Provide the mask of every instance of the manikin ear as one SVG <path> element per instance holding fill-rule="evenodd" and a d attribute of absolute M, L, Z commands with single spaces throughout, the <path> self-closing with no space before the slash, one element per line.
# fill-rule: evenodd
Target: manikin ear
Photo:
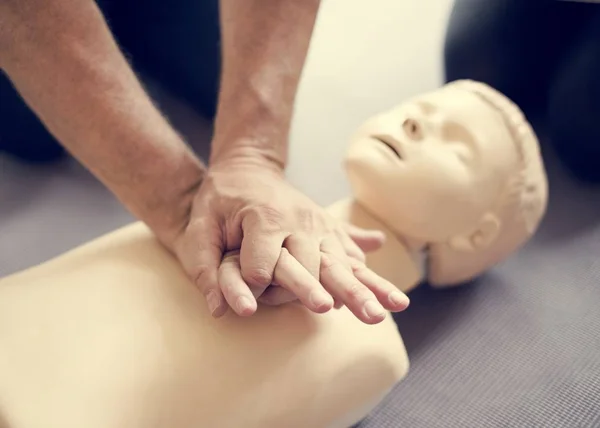
<path fill-rule="evenodd" d="M 451 238 L 449 242 L 449 246 L 456 251 L 461 251 L 470 252 L 479 250 L 488 247 L 498 236 L 500 229 L 500 221 L 493 213 L 486 213 L 481 219 L 477 228 L 469 234 L 463 235 L 458 235 Z"/>

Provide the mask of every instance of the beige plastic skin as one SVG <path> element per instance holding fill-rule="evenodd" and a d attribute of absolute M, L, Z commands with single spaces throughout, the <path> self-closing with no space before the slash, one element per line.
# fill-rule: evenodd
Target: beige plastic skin
<path fill-rule="evenodd" d="M 362 324 L 346 308 L 318 316 L 294 304 L 276 308 L 261 307 L 255 316 L 241 319 L 231 314 L 220 320 L 212 319 L 200 294 L 192 287 L 174 259 L 155 241 L 143 224 L 133 224 L 46 263 L 0 281 L 0 424 L 10 428 L 153 428 L 198 427 L 241 428 L 348 427 L 366 415 L 408 371 L 408 357 L 392 317 L 377 325 Z M 383 248 L 368 256 L 369 266 L 404 290 L 412 289 L 426 276 L 437 286 L 451 285 L 476 275 L 512 253 L 532 235 L 546 207 L 547 186 L 535 136 L 516 107 L 499 94 L 476 82 L 458 82 L 411 100 L 367 122 L 357 133 L 348 152 L 346 166 L 355 197 L 329 206 L 330 212 L 355 224 L 384 230 L 388 238 Z M 428 257 L 429 272 L 422 271 L 423 255 Z M 382 140 L 396 148 L 398 156 Z"/>
<path fill-rule="evenodd" d="M 331 208 L 337 216 L 360 226 L 384 229 L 388 242 L 379 250 L 368 255 L 368 265 L 407 293 L 425 279 L 434 287 L 459 286 L 474 278 L 511 255 L 530 239 L 537 229 L 547 207 L 548 184 L 537 138 L 522 112 L 509 99 L 485 84 L 466 80 L 450 83 L 437 90 L 421 95 L 369 120 L 358 130 L 348 151 L 345 164 L 354 197 L 337 203 Z"/>
<path fill-rule="evenodd" d="M 49 262 L 0 281 L 0 428 L 176 428 L 193 427 L 244 428 L 319 427 L 347 428 L 368 414 L 407 372 L 408 362 L 404 345 L 391 316 L 373 327 L 362 323 L 348 309 L 334 310 L 322 316 L 312 313 L 295 303 L 276 308 L 262 307 L 254 317 L 240 319 L 231 312 L 223 319 L 213 320 L 200 293 L 190 284 L 177 262 L 155 240 L 142 224 L 134 224 L 87 244 Z"/>

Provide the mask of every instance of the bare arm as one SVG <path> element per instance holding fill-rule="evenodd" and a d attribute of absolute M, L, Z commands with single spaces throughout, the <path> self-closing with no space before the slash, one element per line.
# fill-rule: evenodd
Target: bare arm
<path fill-rule="evenodd" d="M 220 98 L 211 163 L 223 158 L 261 158 L 280 168 L 284 167 L 287 159 L 288 135 L 297 89 L 310 41 L 320 2 L 319 0 L 220 0 L 223 48 L 223 66 Z"/>
<path fill-rule="evenodd" d="M 206 180 L 203 166 L 153 105 L 120 52 L 94 0 L 0 0 L 0 65 L 26 100 L 57 139 L 115 193 L 128 209 L 151 227 L 181 260 L 183 267 L 204 293 L 213 314 L 222 314 L 224 289 L 230 306 L 245 316 L 257 310 L 254 296 L 244 280 L 251 282 L 263 293 L 271 283 L 276 267 L 280 266 L 277 282 L 288 294 L 269 296 L 270 305 L 299 298 L 314 311 L 329 311 L 334 299 L 348 306 L 358 318 L 370 324 L 383 321 L 385 310 L 404 310 L 407 300 L 392 298 L 397 289 L 373 273 L 367 281 L 359 279 L 351 268 L 352 259 L 365 256 L 341 225 L 284 180 L 281 173 L 287 159 L 288 135 L 296 94 L 319 5 L 319 0 L 221 0 L 223 63 L 221 89 L 210 168 Z M 228 270 L 219 270 L 224 252 L 240 249 L 239 262 L 232 263 Z M 240 159 L 252 168 L 229 168 Z M 222 160 L 225 168 L 212 168 Z M 285 263 L 278 264 L 283 253 Z"/>
<path fill-rule="evenodd" d="M 60 142 L 110 189 L 132 213 L 146 222 L 154 229 L 178 233 L 174 229 L 186 223 L 181 217 L 188 215 L 190 202 L 204 174 L 202 165 L 152 104 L 118 48 L 97 6 L 90 0 L 4 0 L 0 5 L 0 64 L 26 101 Z M 287 140 L 297 87 L 304 63 L 319 5 L 319 0 L 221 0 L 223 51 L 222 85 L 212 160 L 224 157 L 259 157 L 278 167 L 284 167 L 287 157 Z"/>
<path fill-rule="evenodd" d="M 204 167 L 154 106 L 121 53 L 94 1 L 90 0 L 1 0 L 0 5 L 0 65 L 29 105 L 38 115 L 55 137 L 111 190 L 131 212 L 168 240 L 186 223 L 192 199 L 204 175 Z"/>

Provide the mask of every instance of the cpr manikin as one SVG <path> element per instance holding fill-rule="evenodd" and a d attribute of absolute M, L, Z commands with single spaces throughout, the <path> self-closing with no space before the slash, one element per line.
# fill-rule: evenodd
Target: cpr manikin
<path fill-rule="evenodd" d="M 330 209 L 335 215 L 361 227 L 374 228 L 385 231 L 388 239 L 381 249 L 367 255 L 368 266 L 407 293 L 424 280 L 436 288 L 459 285 L 473 279 L 520 248 L 535 232 L 546 210 L 548 191 L 547 179 L 536 136 L 520 109 L 506 97 L 490 87 L 478 82 L 463 80 L 451 83 L 438 90 L 416 97 L 391 110 L 370 119 L 356 133 L 347 154 L 345 164 L 354 197 L 334 204 Z"/>
<path fill-rule="evenodd" d="M 133 224 L 34 268 L 0 280 L 0 428 L 243 428 L 348 427 L 365 416 L 408 371 L 408 360 L 402 340 L 391 317 L 376 325 L 365 325 L 344 308 L 317 315 L 294 303 L 275 308 L 261 307 L 251 318 L 239 318 L 231 313 L 220 319 L 212 319 L 201 296 L 186 278 L 176 261 L 162 248 L 142 224 Z M 353 139 L 346 163 L 355 198 L 330 206 L 330 211 L 359 225 L 382 228 L 389 236 L 384 247 L 368 257 L 372 267 L 407 291 L 427 276 L 433 284 L 455 284 L 474 276 L 515 251 L 534 232 L 546 203 L 546 183 L 535 137 L 519 111 L 501 95 L 475 82 L 459 82 L 412 100 L 368 122 Z M 428 255 L 426 264 L 421 263 L 422 254 Z"/>

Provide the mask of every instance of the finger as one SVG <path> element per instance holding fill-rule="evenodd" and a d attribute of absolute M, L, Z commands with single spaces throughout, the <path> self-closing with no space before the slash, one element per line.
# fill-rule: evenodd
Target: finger
<path fill-rule="evenodd" d="M 351 261 L 352 259 L 347 253 L 345 248 L 342 243 L 337 234 L 328 234 L 322 241 L 320 246 L 321 256 L 321 261 L 320 270 L 322 270 L 322 260 L 323 254 L 329 254 L 335 256 L 340 263 L 348 270 L 351 271 L 352 265 Z"/>
<path fill-rule="evenodd" d="M 274 279 L 279 285 L 292 293 L 309 309 L 317 313 L 324 313 L 331 309 L 333 305 L 333 298 L 323 287 L 289 252 L 286 248 L 282 248 L 280 257 L 277 263 L 274 273 Z"/>
<path fill-rule="evenodd" d="M 385 310 L 371 290 L 370 290 L 355 277 L 348 261 L 343 260 L 348 258 L 340 247 L 342 246 L 333 238 L 328 238 L 322 242 L 321 274 L 321 281 L 324 287 L 338 300 L 344 303 L 354 315 L 362 321 L 368 324 L 375 324 L 383 321 L 386 315 Z"/>
<path fill-rule="evenodd" d="M 347 255 L 359 261 L 364 262 L 366 259 L 364 252 L 361 249 L 350 237 L 344 230 L 338 229 L 336 231 L 336 235 L 340 241 Z"/>
<path fill-rule="evenodd" d="M 362 283 L 371 290 L 381 304 L 387 309 L 393 312 L 399 312 L 405 310 L 409 305 L 410 301 L 407 295 L 399 290 L 397 287 L 390 282 L 376 274 L 373 270 L 369 269 L 364 263 L 357 262 L 353 262 L 352 267 L 355 277 Z"/>
<path fill-rule="evenodd" d="M 255 313 L 257 308 L 257 302 L 249 287 L 244 281 L 241 274 L 241 270 L 239 258 L 239 254 L 236 252 L 225 256 L 220 266 L 218 274 L 218 282 L 225 298 L 231 308 L 240 316 L 249 316 Z"/>
<path fill-rule="evenodd" d="M 254 293 L 258 296 L 262 294 L 268 286 L 272 283 L 274 270 L 280 255 L 285 236 L 282 231 L 275 227 L 267 221 L 255 215 L 252 216 L 248 215 L 242 222 L 243 237 L 241 245 L 240 256 L 241 271 L 244 281 L 252 288 Z"/>
<path fill-rule="evenodd" d="M 299 300 L 297 296 L 288 290 L 282 287 L 278 286 L 271 286 L 260 296 L 259 301 L 262 305 L 263 304 L 270 306 L 277 306 Z"/>
<path fill-rule="evenodd" d="M 214 317 L 220 317 L 226 313 L 228 306 L 218 285 L 218 269 L 221 262 L 223 250 L 222 240 L 220 236 L 220 228 L 208 220 L 197 220 L 189 225 L 182 240 L 182 244 L 176 251 L 178 257 L 189 276 L 205 297 L 209 310 Z"/>
<path fill-rule="evenodd" d="M 320 244 L 316 239 L 301 235 L 294 234 L 288 237 L 284 242 L 283 246 L 288 249 L 289 253 L 316 279 L 319 280 L 320 260 L 321 259 Z"/>
<path fill-rule="evenodd" d="M 379 249 L 385 241 L 386 237 L 382 231 L 376 230 L 363 229 L 348 223 L 344 223 L 344 228 L 349 236 L 358 246 L 364 252 L 370 252 Z"/>

